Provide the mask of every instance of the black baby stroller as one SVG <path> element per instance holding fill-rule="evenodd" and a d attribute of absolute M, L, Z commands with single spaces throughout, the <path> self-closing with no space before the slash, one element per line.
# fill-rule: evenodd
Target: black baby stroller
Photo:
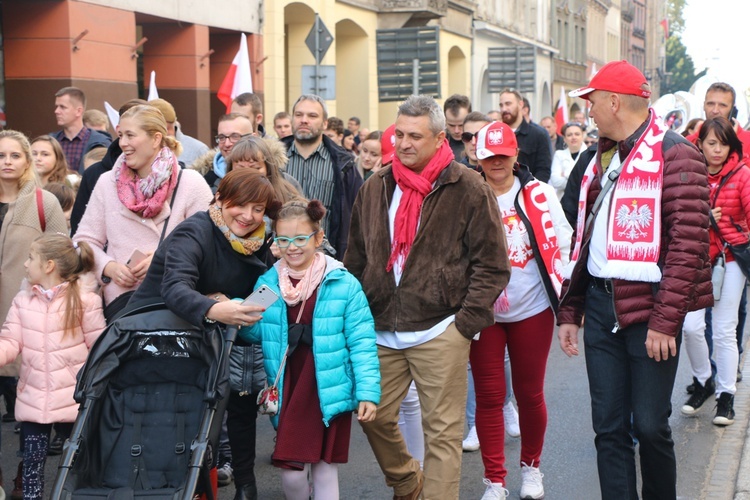
<path fill-rule="evenodd" d="M 198 490 L 204 492 L 209 500 L 214 499 L 209 477 L 223 409 L 222 398 L 228 391 L 228 356 L 237 333 L 235 328 L 228 329 L 227 339 L 222 338 L 219 328 L 205 330 L 190 324 L 175 315 L 161 303 L 128 312 L 108 326 L 93 347 L 86 363 L 79 374 L 75 394 L 79 412 L 70 437 L 66 442 L 52 493 L 52 499 L 192 499 Z"/>

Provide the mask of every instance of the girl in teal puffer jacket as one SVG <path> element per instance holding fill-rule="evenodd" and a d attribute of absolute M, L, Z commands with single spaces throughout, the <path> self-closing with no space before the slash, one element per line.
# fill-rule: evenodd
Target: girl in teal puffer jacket
<path fill-rule="evenodd" d="M 356 411 L 360 421 L 368 422 L 374 419 L 380 396 L 380 375 L 373 319 L 365 296 L 358 281 L 337 261 L 318 252 L 324 237 L 320 224 L 326 210 L 319 201 L 296 200 L 284 204 L 274 222 L 275 242 L 281 253 L 281 260 L 257 281 L 256 288 L 265 285 L 282 297 L 265 311 L 261 321 L 240 331 L 240 336 L 247 341 L 261 343 L 268 381 L 279 379 L 279 413 L 271 418 L 277 430 L 276 446 L 272 457 L 274 465 L 282 469 L 282 487 L 287 499 L 308 499 L 310 495 L 307 472 L 310 467 L 316 498 L 338 499 L 338 463 L 347 463 L 352 411 Z"/>

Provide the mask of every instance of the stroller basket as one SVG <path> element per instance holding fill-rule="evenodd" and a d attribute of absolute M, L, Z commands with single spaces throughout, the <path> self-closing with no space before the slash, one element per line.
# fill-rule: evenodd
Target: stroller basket
<path fill-rule="evenodd" d="M 216 413 L 227 387 L 226 360 L 234 338 L 225 345 L 218 329 L 207 331 L 189 324 L 159 305 L 133 311 L 112 323 L 98 339 L 78 377 L 75 396 L 81 406 L 71 436 L 65 444 L 52 495 L 52 499 L 164 499 L 193 498 L 201 476 L 207 491 L 208 475 L 213 459 L 211 451 L 218 431 Z"/>

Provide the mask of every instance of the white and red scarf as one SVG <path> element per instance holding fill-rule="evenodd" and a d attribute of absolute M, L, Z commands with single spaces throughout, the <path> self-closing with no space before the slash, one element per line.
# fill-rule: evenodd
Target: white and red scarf
<path fill-rule="evenodd" d="M 559 247 L 546 195 L 539 181 L 535 179 L 523 186 L 520 193 L 524 203 L 524 212 L 532 227 L 527 229 L 532 234 L 544 266 L 544 271 L 548 276 L 558 299 L 561 293 L 563 278 L 562 274 L 564 265 L 562 261 Z M 510 306 L 505 289 L 497 299 L 494 309 L 496 313 L 509 311 Z"/>
<path fill-rule="evenodd" d="M 661 281 L 661 271 L 658 266 L 661 238 L 661 203 L 664 163 L 662 144 L 667 129 L 656 117 L 655 111 L 651 109 L 647 126 L 624 161 L 612 195 L 608 219 L 606 249 L 608 262 L 601 270 L 601 277 L 654 283 Z M 579 197 L 575 244 L 565 274 L 568 279 L 579 258 L 585 229 L 587 198 L 591 182 L 599 173 L 596 156 L 589 164 L 583 177 Z"/>

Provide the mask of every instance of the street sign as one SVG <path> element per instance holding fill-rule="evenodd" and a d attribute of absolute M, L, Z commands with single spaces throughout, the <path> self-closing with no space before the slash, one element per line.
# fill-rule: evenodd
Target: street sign
<path fill-rule="evenodd" d="M 335 66 L 331 65 L 302 65 L 302 94 L 314 94 L 319 96 L 325 100 L 332 100 L 336 99 L 336 75 Z"/>
<path fill-rule="evenodd" d="M 311 30 L 305 40 L 306 45 L 316 59 L 316 64 L 320 64 L 325 55 L 332 44 L 333 40 L 333 37 L 328 29 L 318 15 L 316 13 L 315 22 Z"/>
<path fill-rule="evenodd" d="M 401 101 L 415 92 L 440 98 L 440 90 L 439 26 L 430 26 L 380 30 L 376 34 L 379 102 Z"/>

